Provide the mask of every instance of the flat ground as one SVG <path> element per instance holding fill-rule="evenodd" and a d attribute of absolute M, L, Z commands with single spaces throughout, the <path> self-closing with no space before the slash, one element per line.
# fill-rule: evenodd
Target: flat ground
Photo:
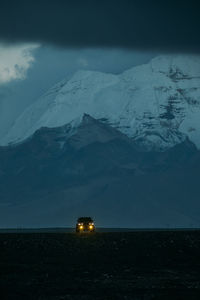
<path fill-rule="evenodd" d="M 107 299 L 120 300 L 124 299 L 145 300 L 153 299 L 172 300 L 200 300 L 200 231 L 138 231 L 134 232 L 100 232 L 93 234 L 57 233 L 0 233 L 0 299 L 53 300 L 82 300 Z"/>

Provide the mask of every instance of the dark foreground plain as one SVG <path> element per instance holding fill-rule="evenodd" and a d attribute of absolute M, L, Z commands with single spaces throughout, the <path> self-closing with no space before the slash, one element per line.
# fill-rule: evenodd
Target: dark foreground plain
<path fill-rule="evenodd" d="M 0 299 L 41 300 L 100 300 L 104 299 L 111 300 L 147 300 L 151 299 L 174 300 L 200 300 L 200 230 L 193 230 L 169 231 L 98 232 L 93 234 L 57 233 L 46 233 L 42 232 L 32 233 L 0 233 Z"/>

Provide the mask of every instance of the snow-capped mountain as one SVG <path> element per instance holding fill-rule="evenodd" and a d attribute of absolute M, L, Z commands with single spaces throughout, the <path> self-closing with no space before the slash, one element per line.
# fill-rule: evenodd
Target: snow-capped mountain
<path fill-rule="evenodd" d="M 161 56 L 152 60 L 147 64 L 135 67 L 118 75 L 91 71 L 78 71 L 69 79 L 64 80 L 56 85 L 27 109 L 23 113 L 16 121 L 14 125 L 0 141 L 1 146 L 22 141 L 30 136 L 38 129 L 42 127 L 57 127 L 70 123 L 71 128 L 77 127 L 80 123 L 84 114 L 88 114 L 95 118 L 116 128 L 146 148 L 164 150 L 184 141 L 187 137 L 200 149 L 200 57 L 196 56 L 178 56 Z"/>

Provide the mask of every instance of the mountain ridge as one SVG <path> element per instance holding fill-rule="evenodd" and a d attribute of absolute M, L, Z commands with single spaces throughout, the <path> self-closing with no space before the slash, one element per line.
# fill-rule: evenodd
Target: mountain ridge
<path fill-rule="evenodd" d="M 25 141 L 17 145 L 0 147 L 0 227 L 71 226 L 78 215 L 93 215 L 98 222 L 109 226 L 140 227 L 167 227 L 169 223 L 173 227 L 187 227 L 200 225 L 200 220 L 198 215 L 199 207 L 198 197 L 200 169 L 200 151 L 188 139 L 164 152 L 141 152 L 136 143 L 118 130 L 85 114 L 81 122 L 72 133 L 70 126 L 51 128 L 41 128 Z"/>
<path fill-rule="evenodd" d="M 10 142 L 15 143 L 21 141 L 30 136 L 38 129 L 42 127 L 58 127 L 63 125 L 72 123 L 74 127 L 78 126 L 84 113 L 85 113 L 110 125 L 130 137 L 148 151 L 152 150 L 156 150 L 164 151 L 184 141 L 187 137 L 200 149 L 200 126 L 199 122 L 200 104 L 200 73 L 199 68 L 200 62 L 200 58 L 196 56 L 172 56 L 161 56 L 153 59 L 147 64 L 134 67 L 118 75 L 93 71 L 78 71 L 70 78 L 64 80 L 57 84 L 41 97 L 31 106 L 24 111 L 7 134 L 0 141 L 0 145 L 8 145 Z"/>

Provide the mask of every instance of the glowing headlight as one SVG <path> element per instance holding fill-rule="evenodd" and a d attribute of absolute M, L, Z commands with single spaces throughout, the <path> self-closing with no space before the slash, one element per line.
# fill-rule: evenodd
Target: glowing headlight
<path fill-rule="evenodd" d="M 89 229 L 93 229 L 93 225 L 91 225 L 90 224 Z"/>
<path fill-rule="evenodd" d="M 79 225 L 79 228 L 82 229 L 83 229 L 83 225 Z"/>

